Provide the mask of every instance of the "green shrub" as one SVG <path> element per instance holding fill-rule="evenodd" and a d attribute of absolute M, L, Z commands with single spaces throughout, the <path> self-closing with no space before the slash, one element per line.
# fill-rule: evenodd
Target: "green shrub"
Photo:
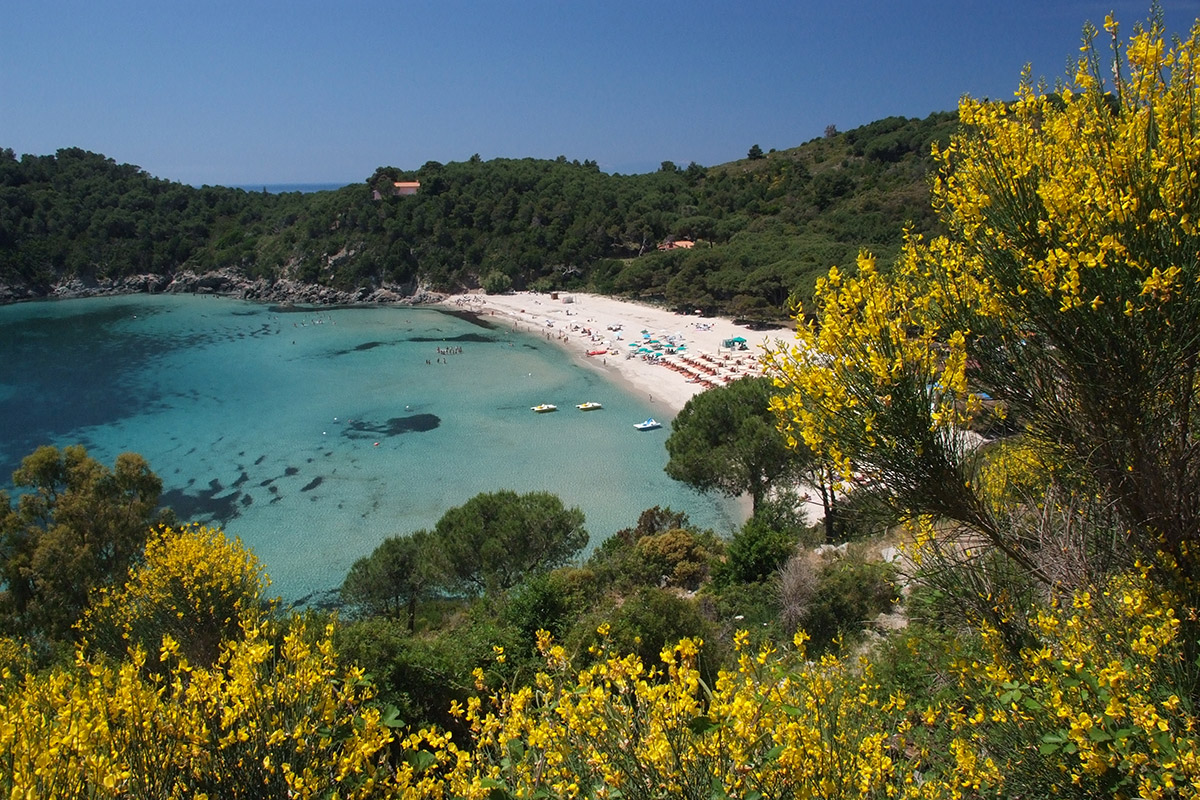
<path fill-rule="evenodd" d="M 725 546 L 726 559 L 714 571 L 714 582 L 720 586 L 727 586 L 731 584 L 761 582 L 775 576 L 795 551 L 797 545 L 801 539 L 803 528 L 787 523 L 782 525 L 764 509 L 748 520 Z"/>
<path fill-rule="evenodd" d="M 704 615 L 698 602 L 667 590 L 646 587 L 624 600 L 617 609 L 606 612 L 600 609 L 593 617 L 594 624 L 586 628 L 581 624 L 574 635 L 574 651 L 582 653 L 599 644 L 596 628 L 603 623 L 611 623 L 607 643 L 610 651 L 624 654 L 635 653 L 647 664 L 657 664 L 662 650 L 673 645 L 683 638 L 698 638 L 715 645 L 718 639 L 718 628 Z M 714 655 L 706 661 L 716 664 L 719 660 Z M 714 648 L 706 646 L 706 652 L 713 654 Z"/>
<path fill-rule="evenodd" d="M 517 631 L 520 641 L 532 647 L 538 630 L 547 630 L 558 640 L 563 639 L 581 614 L 588 608 L 589 596 L 593 594 L 596 580 L 594 574 L 589 570 L 568 568 L 531 576 L 511 591 L 505 603 L 502 618 Z"/>
<path fill-rule="evenodd" d="M 897 599 L 896 568 L 892 564 L 866 560 L 858 551 L 852 550 L 845 553 L 835 550 L 824 556 L 804 553 L 789 561 L 784 576 L 785 625 L 803 628 L 811 638 L 813 649 L 818 651 L 826 648 L 840 637 L 856 634 L 873 617 L 892 608 Z"/>
<path fill-rule="evenodd" d="M 502 294 L 512 289 L 512 279 L 506 274 L 500 271 L 496 270 L 487 274 L 481 281 L 482 287 L 485 292 L 492 295 Z"/>

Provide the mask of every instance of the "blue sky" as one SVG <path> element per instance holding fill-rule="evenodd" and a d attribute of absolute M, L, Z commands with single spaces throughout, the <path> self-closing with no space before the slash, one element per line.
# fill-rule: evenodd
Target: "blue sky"
<path fill-rule="evenodd" d="M 712 165 L 743 157 L 750 146 L 784 149 L 821 135 L 830 123 L 843 131 L 889 115 L 919 117 L 955 107 L 960 96 L 1009 98 L 1026 62 L 1038 76 L 1059 77 L 1078 51 L 1083 23 L 1114 11 L 1126 30 L 1148 14 L 1149 2 L 1086 0 L 836 0 L 816 1 L 610 0 L 349 0 L 211 1 L 15 0 L 0 11 L 0 146 L 35 155 L 78 146 L 138 166 L 159 177 L 198 185 L 363 181 L 381 164 L 413 170 L 427 161 L 459 161 L 472 156 L 592 159 L 608 172 L 650 172 L 665 160 Z M 1183 35 L 1200 15 L 1200 0 L 1163 0 L 1167 27 Z"/>

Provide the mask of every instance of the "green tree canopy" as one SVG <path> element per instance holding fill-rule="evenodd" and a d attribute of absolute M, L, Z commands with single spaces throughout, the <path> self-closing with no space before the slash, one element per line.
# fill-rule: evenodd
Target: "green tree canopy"
<path fill-rule="evenodd" d="M 728 385 L 704 392 L 692 397 L 672 423 L 672 432 L 665 443 L 670 459 L 665 469 L 668 475 L 701 491 L 714 490 L 731 497 L 746 493 L 751 494 L 756 510 L 776 483 L 799 480 L 809 461 L 804 452 L 790 449 L 786 440 L 776 428 L 776 419 L 770 408 L 770 400 L 774 390 L 770 378 L 744 378 Z"/>
<path fill-rule="evenodd" d="M 478 494 L 462 506 L 448 510 L 434 527 L 435 549 L 448 588 L 472 594 L 491 593 L 510 589 L 528 575 L 564 565 L 587 544 L 588 534 L 584 527 L 584 513 L 578 508 L 566 508 L 556 495 L 546 492 L 519 494 L 510 490 Z"/>
<path fill-rule="evenodd" d="M 123 581 L 130 565 L 140 557 L 158 506 L 162 483 L 141 456 L 133 453 L 120 454 L 111 470 L 88 456 L 83 446 L 73 445 L 60 450 L 46 445 L 25 458 L 13 475 L 13 485 L 23 490 L 14 507 L 6 493 L 0 493 L 0 576 L 3 582 L 0 604 L 4 626 L 19 630 L 38 631 L 53 638 L 65 636 L 87 606 L 89 592 L 96 587 Z"/>
<path fill-rule="evenodd" d="M 355 562 L 348 573 L 341 588 L 341 597 L 347 603 L 357 607 L 367 616 L 383 615 L 398 618 L 402 612 L 406 612 L 409 631 L 414 631 L 417 604 L 432 588 L 434 577 L 430 548 L 434 540 L 428 531 L 420 530 L 409 535 L 388 537 L 370 555 Z"/>
<path fill-rule="evenodd" d="M 65 277 L 110 280 L 149 275 L 137 285 L 160 285 L 181 272 L 224 272 L 213 291 L 238 291 L 242 284 L 227 277 L 262 278 L 268 287 L 281 277 L 354 293 L 387 285 L 400 291 L 420 285 L 440 292 L 484 285 L 493 271 L 510 277 L 514 289 L 539 288 L 628 293 L 690 309 L 722 310 L 756 319 L 783 320 L 789 294 L 808 298 L 814 281 L 829 263 L 846 263 L 860 246 L 869 246 L 885 258 L 898 251 L 904 224 L 928 232 L 937 220 L 927 201 L 930 141 L 944 141 L 956 123 L 953 114 L 938 113 L 924 120 L 897 118 L 758 158 L 709 168 L 665 162 L 662 169 L 642 175 L 609 175 L 587 161 L 471 158 L 465 162 L 428 163 L 413 171 L 383 165 L 364 182 L 328 192 L 272 194 L 209 186 L 196 188 L 152 177 L 139 168 L 72 147 L 47 156 L 21 155 L 0 148 L 0 282 L 21 294 L 46 295 Z M 656 250 L 670 235 L 703 240 L 706 246 L 684 253 Z M 419 181 L 415 195 L 394 196 L 394 181 Z M 766 281 L 757 271 L 769 267 L 773 273 Z"/>

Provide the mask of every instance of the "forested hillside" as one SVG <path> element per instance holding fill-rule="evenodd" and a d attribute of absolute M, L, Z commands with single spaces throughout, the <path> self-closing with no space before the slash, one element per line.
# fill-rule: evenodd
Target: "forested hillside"
<path fill-rule="evenodd" d="M 906 223 L 924 232 L 936 226 L 926 187 L 931 141 L 947 141 L 957 122 L 954 113 L 938 113 L 923 119 L 888 118 L 846 133 L 833 132 L 791 150 L 763 153 L 754 147 L 746 159 L 712 168 L 664 162 L 659 172 L 640 175 L 609 175 L 591 161 L 504 159 L 425 164 L 414 172 L 382 166 L 365 182 L 322 193 L 274 195 L 220 187 L 195 188 L 151 176 L 136 167 L 76 148 L 38 157 L 0 149 L 0 284 L 33 296 L 44 295 L 66 278 L 104 282 L 136 275 L 232 271 L 248 279 L 289 280 L 347 291 L 391 285 L 404 294 L 419 285 L 439 292 L 488 287 L 587 289 L 603 293 L 631 295 L 753 319 L 782 317 L 790 294 L 808 295 L 815 279 L 833 264 L 851 264 L 860 247 L 869 247 L 886 261 L 896 251 Z M 391 184 L 400 180 L 418 180 L 422 188 L 413 196 L 392 196 Z M 695 248 L 663 251 L 658 246 L 681 238 L 696 241 Z"/>

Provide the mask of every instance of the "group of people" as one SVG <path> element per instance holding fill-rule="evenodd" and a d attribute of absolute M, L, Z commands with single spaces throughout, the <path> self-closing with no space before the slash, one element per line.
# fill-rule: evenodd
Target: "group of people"
<path fill-rule="evenodd" d="M 436 347 L 438 355 L 435 363 L 428 359 L 426 361 L 427 366 L 433 363 L 445 364 L 449 363 L 445 356 L 462 354 L 463 350 L 462 346 L 450 346 L 446 347 Z"/>

